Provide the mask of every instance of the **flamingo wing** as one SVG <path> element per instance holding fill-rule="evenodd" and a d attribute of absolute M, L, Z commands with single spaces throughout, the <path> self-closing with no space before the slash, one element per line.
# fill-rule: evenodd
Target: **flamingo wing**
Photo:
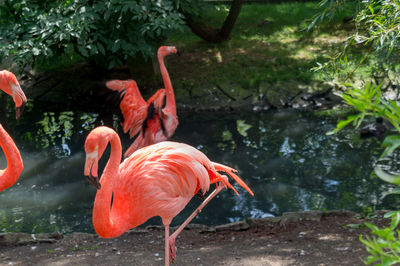
<path fill-rule="evenodd" d="M 112 90 L 117 91 L 121 94 L 122 99 L 120 105 L 121 111 L 124 117 L 123 128 L 124 133 L 127 133 L 129 131 L 130 138 L 136 135 L 140 130 L 146 118 L 147 114 L 148 104 L 143 98 L 135 81 L 133 80 L 111 80 L 106 83 L 107 87 Z"/>
<path fill-rule="evenodd" d="M 165 127 L 163 117 L 163 108 L 165 100 L 165 89 L 159 89 L 154 95 L 150 97 L 147 101 L 148 106 L 146 116 L 142 124 L 142 133 L 137 136 L 135 140 L 126 151 L 124 155 L 125 157 L 129 157 L 133 152 L 140 148 L 156 143 L 163 141 L 168 139 L 168 134 Z"/>
<path fill-rule="evenodd" d="M 181 211 L 195 194 L 198 186 L 204 194 L 209 190 L 210 180 L 208 172 L 205 164 L 211 167 L 211 163 L 204 154 L 185 144 L 165 141 L 153 145 L 147 146 L 135 152 L 129 157 L 123 161 L 119 168 L 120 174 L 120 178 L 119 182 L 114 188 L 123 194 L 115 195 L 115 202 L 118 203 L 124 198 L 128 198 L 134 195 L 137 200 L 134 204 L 141 207 L 141 223 L 154 216 L 160 216 L 165 220 L 171 219 Z M 130 191 L 124 192 L 124 187 L 131 187 Z"/>
<path fill-rule="evenodd" d="M 166 93 L 165 89 L 159 89 L 155 94 L 150 97 L 147 101 L 148 104 L 153 103 L 154 103 L 154 105 L 156 112 L 158 112 L 163 108 L 166 95 Z"/>

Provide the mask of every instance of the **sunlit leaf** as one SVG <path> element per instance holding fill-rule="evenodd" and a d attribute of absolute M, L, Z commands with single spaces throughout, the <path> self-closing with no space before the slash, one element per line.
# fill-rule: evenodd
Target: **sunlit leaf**
<path fill-rule="evenodd" d="M 235 121 L 237 122 L 237 129 L 240 135 L 244 136 L 245 137 L 247 136 L 247 132 L 252 126 L 248 124 L 246 124 L 244 120 L 239 120 Z"/>
<path fill-rule="evenodd" d="M 358 115 L 350 115 L 352 116 L 348 116 L 346 120 L 342 120 L 338 122 L 335 129 L 326 133 L 326 135 L 330 135 L 334 134 L 338 132 L 346 126 L 351 123 L 357 118 L 360 116 Z"/>
<path fill-rule="evenodd" d="M 393 153 L 393 151 L 400 147 L 400 136 L 398 135 L 393 135 L 391 136 L 387 136 L 384 140 L 382 144 L 383 147 L 385 147 L 385 149 L 381 156 L 381 158 L 382 158 Z"/>
<path fill-rule="evenodd" d="M 222 139 L 223 141 L 227 141 L 232 140 L 232 133 L 228 130 L 226 130 L 222 132 Z"/>
<path fill-rule="evenodd" d="M 374 171 L 377 176 L 384 181 L 385 181 L 392 184 L 400 185 L 400 175 L 392 175 L 385 172 L 379 167 L 375 167 Z"/>

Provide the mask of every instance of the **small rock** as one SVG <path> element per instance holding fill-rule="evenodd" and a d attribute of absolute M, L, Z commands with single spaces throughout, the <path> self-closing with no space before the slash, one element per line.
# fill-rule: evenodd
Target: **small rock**
<path fill-rule="evenodd" d="M 263 226 L 268 225 L 272 223 L 272 224 L 276 224 L 280 222 L 281 218 L 282 217 L 268 217 L 264 218 L 250 218 L 246 219 L 246 221 L 249 225 L 249 226 L 253 228 L 254 227 Z"/>
<path fill-rule="evenodd" d="M 307 108 L 312 104 L 308 101 L 304 100 L 300 98 L 296 99 L 291 103 L 292 108 L 296 109 L 300 109 Z"/>
<path fill-rule="evenodd" d="M 350 247 L 337 247 L 339 248 L 335 248 L 336 250 L 341 251 L 346 251 L 350 250 Z"/>
<path fill-rule="evenodd" d="M 332 211 L 327 211 L 323 212 L 322 217 L 353 217 L 357 214 L 355 212 L 344 210 L 330 210 Z"/>
<path fill-rule="evenodd" d="M 222 231 L 239 231 L 248 230 L 250 227 L 248 223 L 244 221 L 238 221 L 240 222 L 236 222 L 227 224 L 220 225 L 215 227 L 215 229 L 217 232 Z"/>
<path fill-rule="evenodd" d="M 188 230 L 198 229 L 203 230 L 208 230 L 209 228 L 210 227 L 205 225 L 199 224 L 189 224 L 183 229 Z"/>
<path fill-rule="evenodd" d="M 322 217 L 322 212 L 320 211 L 305 211 L 301 212 L 287 212 L 283 213 L 280 223 L 280 225 L 286 225 L 287 223 L 300 221 L 303 220 L 316 221 L 320 221 Z"/>
<path fill-rule="evenodd" d="M 298 236 L 301 238 L 305 236 L 306 234 L 306 232 L 300 232 Z"/>

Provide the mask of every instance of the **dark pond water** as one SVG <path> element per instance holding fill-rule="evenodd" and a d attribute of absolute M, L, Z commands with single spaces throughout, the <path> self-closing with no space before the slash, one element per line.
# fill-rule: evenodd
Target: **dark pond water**
<path fill-rule="evenodd" d="M 318 116 L 310 112 L 271 111 L 264 113 L 242 113 L 226 114 L 220 113 L 180 114 L 180 124 L 172 140 L 187 143 L 203 151 L 211 160 L 229 165 L 237 169 L 240 175 L 254 191 L 256 197 L 252 197 L 239 187 L 240 198 L 231 191 L 224 191 L 206 207 L 202 213 L 195 218 L 194 222 L 212 225 L 235 221 L 250 217 L 263 217 L 276 216 L 288 211 L 345 209 L 359 211 L 365 207 L 392 208 L 398 205 L 399 201 L 396 196 L 381 197 L 391 187 L 371 175 L 374 163 L 381 154 L 380 141 L 376 139 L 360 140 L 356 131 L 348 129 L 335 136 L 326 136 L 325 133 L 333 128 L 336 122 L 325 117 Z M 72 111 L 54 112 L 37 112 L 28 108 L 21 119 L 15 123 L 13 117 L 4 125 L 17 143 L 22 155 L 25 167 L 22 175 L 16 185 L 0 193 L 0 231 L 21 231 L 30 233 L 59 231 L 65 233 L 76 231 L 92 232 L 91 215 L 95 189 L 89 185 L 83 175 L 84 156 L 83 143 L 90 129 L 101 122 L 101 118 L 96 114 L 81 113 Z M 201 201 L 194 199 L 189 205 L 173 222 L 177 224 L 183 221 Z M 120 132 L 124 148 L 128 147 L 130 141 Z M 115 116 L 108 122 L 118 128 L 119 119 Z M 160 218 L 154 218 L 147 223 L 160 224 Z M 1 169 L 6 167 L 3 154 L 0 160 Z M 107 159 L 102 159 L 103 167 Z"/>

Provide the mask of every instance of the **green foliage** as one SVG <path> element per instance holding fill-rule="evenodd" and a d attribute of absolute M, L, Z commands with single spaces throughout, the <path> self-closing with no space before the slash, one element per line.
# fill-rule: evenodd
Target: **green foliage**
<path fill-rule="evenodd" d="M 351 124 L 357 128 L 360 126 L 365 117 L 369 116 L 380 117 L 390 122 L 400 135 L 400 103 L 397 101 L 387 100 L 382 97 L 380 85 L 375 86 L 369 83 L 363 88 L 359 88 L 349 85 L 351 87 L 344 93 L 338 93 L 345 103 L 357 110 L 359 114 L 348 116 L 346 120 L 339 121 L 335 129 L 327 133 L 328 135 L 335 134 L 346 126 Z M 385 149 L 381 156 L 381 158 L 385 157 L 393 153 L 393 151 L 400 147 L 400 136 L 398 135 L 392 135 L 386 137 L 382 144 Z M 378 167 L 375 168 L 375 174 L 383 180 L 390 183 L 400 185 L 400 176 L 393 176 L 386 173 Z"/>
<path fill-rule="evenodd" d="M 365 236 L 365 238 L 360 234 L 360 240 L 366 247 L 368 252 L 371 254 L 364 263 L 368 264 L 381 265 L 394 265 L 400 262 L 400 230 L 396 230 L 396 229 L 400 222 L 400 214 L 399 210 L 394 212 L 389 212 L 385 214 L 384 218 L 391 218 L 390 227 L 385 227 L 381 229 L 374 225 L 370 223 L 364 223 L 371 231 L 374 236 Z"/>
<path fill-rule="evenodd" d="M 340 76 L 344 66 L 349 68 L 351 58 L 348 51 L 362 47 L 368 48 L 363 56 L 359 58 L 356 67 L 345 75 L 346 80 L 351 77 L 374 53 L 376 60 L 376 64 L 388 78 L 390 70 L 394 72 L 396 77 L 398 71 L 396 67 L 399 63 L 399 57 L 393 52 L 399 49 L 400 29 L 400 5 L 398 0 L 367 0 L 358 2 L 358 7 L 352 16 L 356 27 L 354 33 L 350 35 L 345 44 L 344 49 L 324 63 L 319 63 L 315 70 L 323 69 L 334 72 Z M 363 88 L 352 87 L 340 96 L 346 103 L 358 111 L 358 115 L 353 115 L 338 123 L 336 128 L 327 134 L 332 134 L 337 132 L 347 125 L 352 123 L 357 129 L 366 116 L 380 116 L 390 122 L 400 134 L 400 107 L 398 101 L 387 100 L 382 98 L 380 86 L 375 86 L 368 84 Z M 390 212 L 384 217 L 393 219 L 389 227 L 381 229 L 370 223 L 366 223 L 374 237 L 360 237 L 360 241 L 364 244 L 371 255 L 363 262 L 367 264 L 384 265 L 392 265 L 400 263 L 400 230 L 395 230 L 400 222 L 400 212 Z M 325 8 L 316 15 L 309 26 L 311 28 L 336 12 L 348 1 L 345 0 L 323 0 L 320 5 Z M 380 158 L 389 155 L 400 146 L 400 135 L 387 136 L 383 143 L 385 150 Z M 385 181 L 393 184 L 400 185 L 400 176 L 392 175 L 385 172 L 377 166 L 374 171 L 378 177 Z M 400 193 L 399 187 L 391 193 Z"/>
<path fill-rule="evenodd" d="M 400 119 L 400 106 L 397 101 L 389 100 L 382 98 L 380 86 L 367 83 L 364 88 L 358 88 L 348 84 L 349 88 L 346 92 L 336 94 L 341 97 L 345 103 L 351 106 L 360 113 L 348 116 L 346 120 L 339 121 L 335 129 L 327 133 L 328 135 L 336 133 L 351 123 L 357 128 L 359 127 L 366 116 L 382 117 L 391 123 L 400 134 L 400 129 L 399 125 Z M 390 138 L 384 143 L 388 144 L 392 143 L 394 139 Z"/>
<path fill-rule="evenodd" d="M 382 117 L 391 123 L 400 134 L 400 106 L 397 101 L 387 100 L 382 97 L 381 92 L 380 85 L 366 84 L 365 88 L 357 88 L 352 86 L 344 93 L 338 95 L 343 99 L 345 103 L 351 106 L 360 113 L 356 115 L 347 116 L 347 120 L 339 121 L 335 129 L 327 134 L 333 134 L 339 131 L 351 122 L 356 128 L 360 126 L 364 118 L 368 116 Z M 365 262 L 366 264 L 383 265 L 392 265 L 400 263 L 400 230 L 395 231 L 400 221 L 400 211 L 398 212 L 391 212 L 385 215 L 386 218 L 392 218 L 391 226 L 381 229 L 370 223 L 365 223 L 366 226 L 371 229 L 371 233 L 377 236 L 371 237 L 367 236 L 364 238 L 360 235 L 360 241 L 366 246 L 367 250 L 370 254 Z M 385 149 L 381 156 L 381 158 L 391 154 L 396 149 L 400 146 L 400 135 L 393 135 L 385 138 L 383 145 Z M 375 173 L 381 179 L 391 184 L 400 185 L 400 176 L 388 174 L 378 167 L 375 167 Z M 400 190 L 396 187 L 390 194 L 399 194 Z"/>
<path fill-rule="evenodd" d="M 372 0 L 362 1 L 358 0 L 351 19 L 354 23 L 355 29 L 353 33 L 349 35 L 343 49 L 334 56 L 327 57 L 327 62 L 318 64 L 313 70 L 327 69 L 340 75 L 344 69 L 350 67 L 350 60 L 358 60 L 358 62 L 352 71 L 347 72 L 345 79 L 347 79 L 353 75 L 355 71 L 363 65 L 374 54 L 378 68 L 387 71 L 388 69 L 395 70 L 395 66 L 400 62 L 399 57 L 393 51 L 399 50 L 400 26 L 400 15 L 399 2 L 396 0 Z M 323 0 L 320 4 L 322 9 L 319 13 L 315 15 L 308 27 L 308 29 L 320 24 L 325 18 L 331 18 L 337 13 L 342 11 L 350 1 L 342 0 Z M 364 46 L 366 50 L 361 57 L 354 56 L 354 50 L 362 50 Z"/>
<path fill-rule="evenodd" d="M 252 94 L 260 99 L 270 99 L 270 94 L 285 97 L 296 94 L 304 85 L 308 90 L 314 92 L 326 89 L 319 85 L 326 73 L 309 71 L 328 51 L 340 49 L 342 37 L 348 33 L 341 19 L 348 14 L 347 12 L 335 17 L 333 22 L 314 32 L 309 32 L 302 30 L 306 25 L 305 20 L 316 13 L 317 2 L 290 2 L 290 3 L 268 4 L 244 4 L 229 40 L 227 42 L 212 46 L 208 45 L 186 28 L 184 34 L 178 31 L 173 34 L 167 40 L 168 45 L 177 44 L 187 53 L 191 54 L 190 58 L 186 63 L 191 66 L 195 66 L 197 71 L 178 71 L 183 68 L 181 60 L 177 59 L 175 64 L 170 64 L 168 68 L 174 80 L 183 80 L 174 86 L 180 94 L 179 87 L 183 88 L 181 95 L 188 94 L 188 88 L 197 88 L 199 84 L 217 84 L 238 100 Z M 210 5 L 203 9 L 201 16 L 210 26 L 221 26 L 221 20 L 226 14 L 226 9 L 218 5 Z M 198 89 L 193 95 L 202 93 Z M 249 71 L 242 71 L 245 67 Z"/>
<path fill-rule="evenodd" d="M 324 0 L 320 1 L 319 5 L 322 10 L 313 16 L 312 20 L 310 22 L 305 29 L 310 30 L 317 25 L 320 26 L 324 20 L 328 19 L 332 20 L 335 16 L 338 12 L 339 13 L 343 11 L 343 7 L 346 5 L 348 1 L 344 0 Z"/>
<path fill-rule="evenodd" d="M 68 55 L 72 61 L 78 55 L 86 60 L 112 68 L 113 66 L 122 64 L 139 53 L 146 58 L 153 56 L 156 46 L 173 30 L 181 30 L 184 24 L 183 16 L 178 9 L 187 12 L 194 12 L 198 6 L 195 1 L 184 0 L 178 1 L 173 0 L 153 1 L 137 0 L 133 1 L 111 0 L 101 0 L 97 1 L 81 0 L 46 1 L 6 0 L 0 2 L 0 54 L 2 58 L 10 56 L 21 66 L 35 63 L 38 59 L 45 60 L 62 55 Z"/>

